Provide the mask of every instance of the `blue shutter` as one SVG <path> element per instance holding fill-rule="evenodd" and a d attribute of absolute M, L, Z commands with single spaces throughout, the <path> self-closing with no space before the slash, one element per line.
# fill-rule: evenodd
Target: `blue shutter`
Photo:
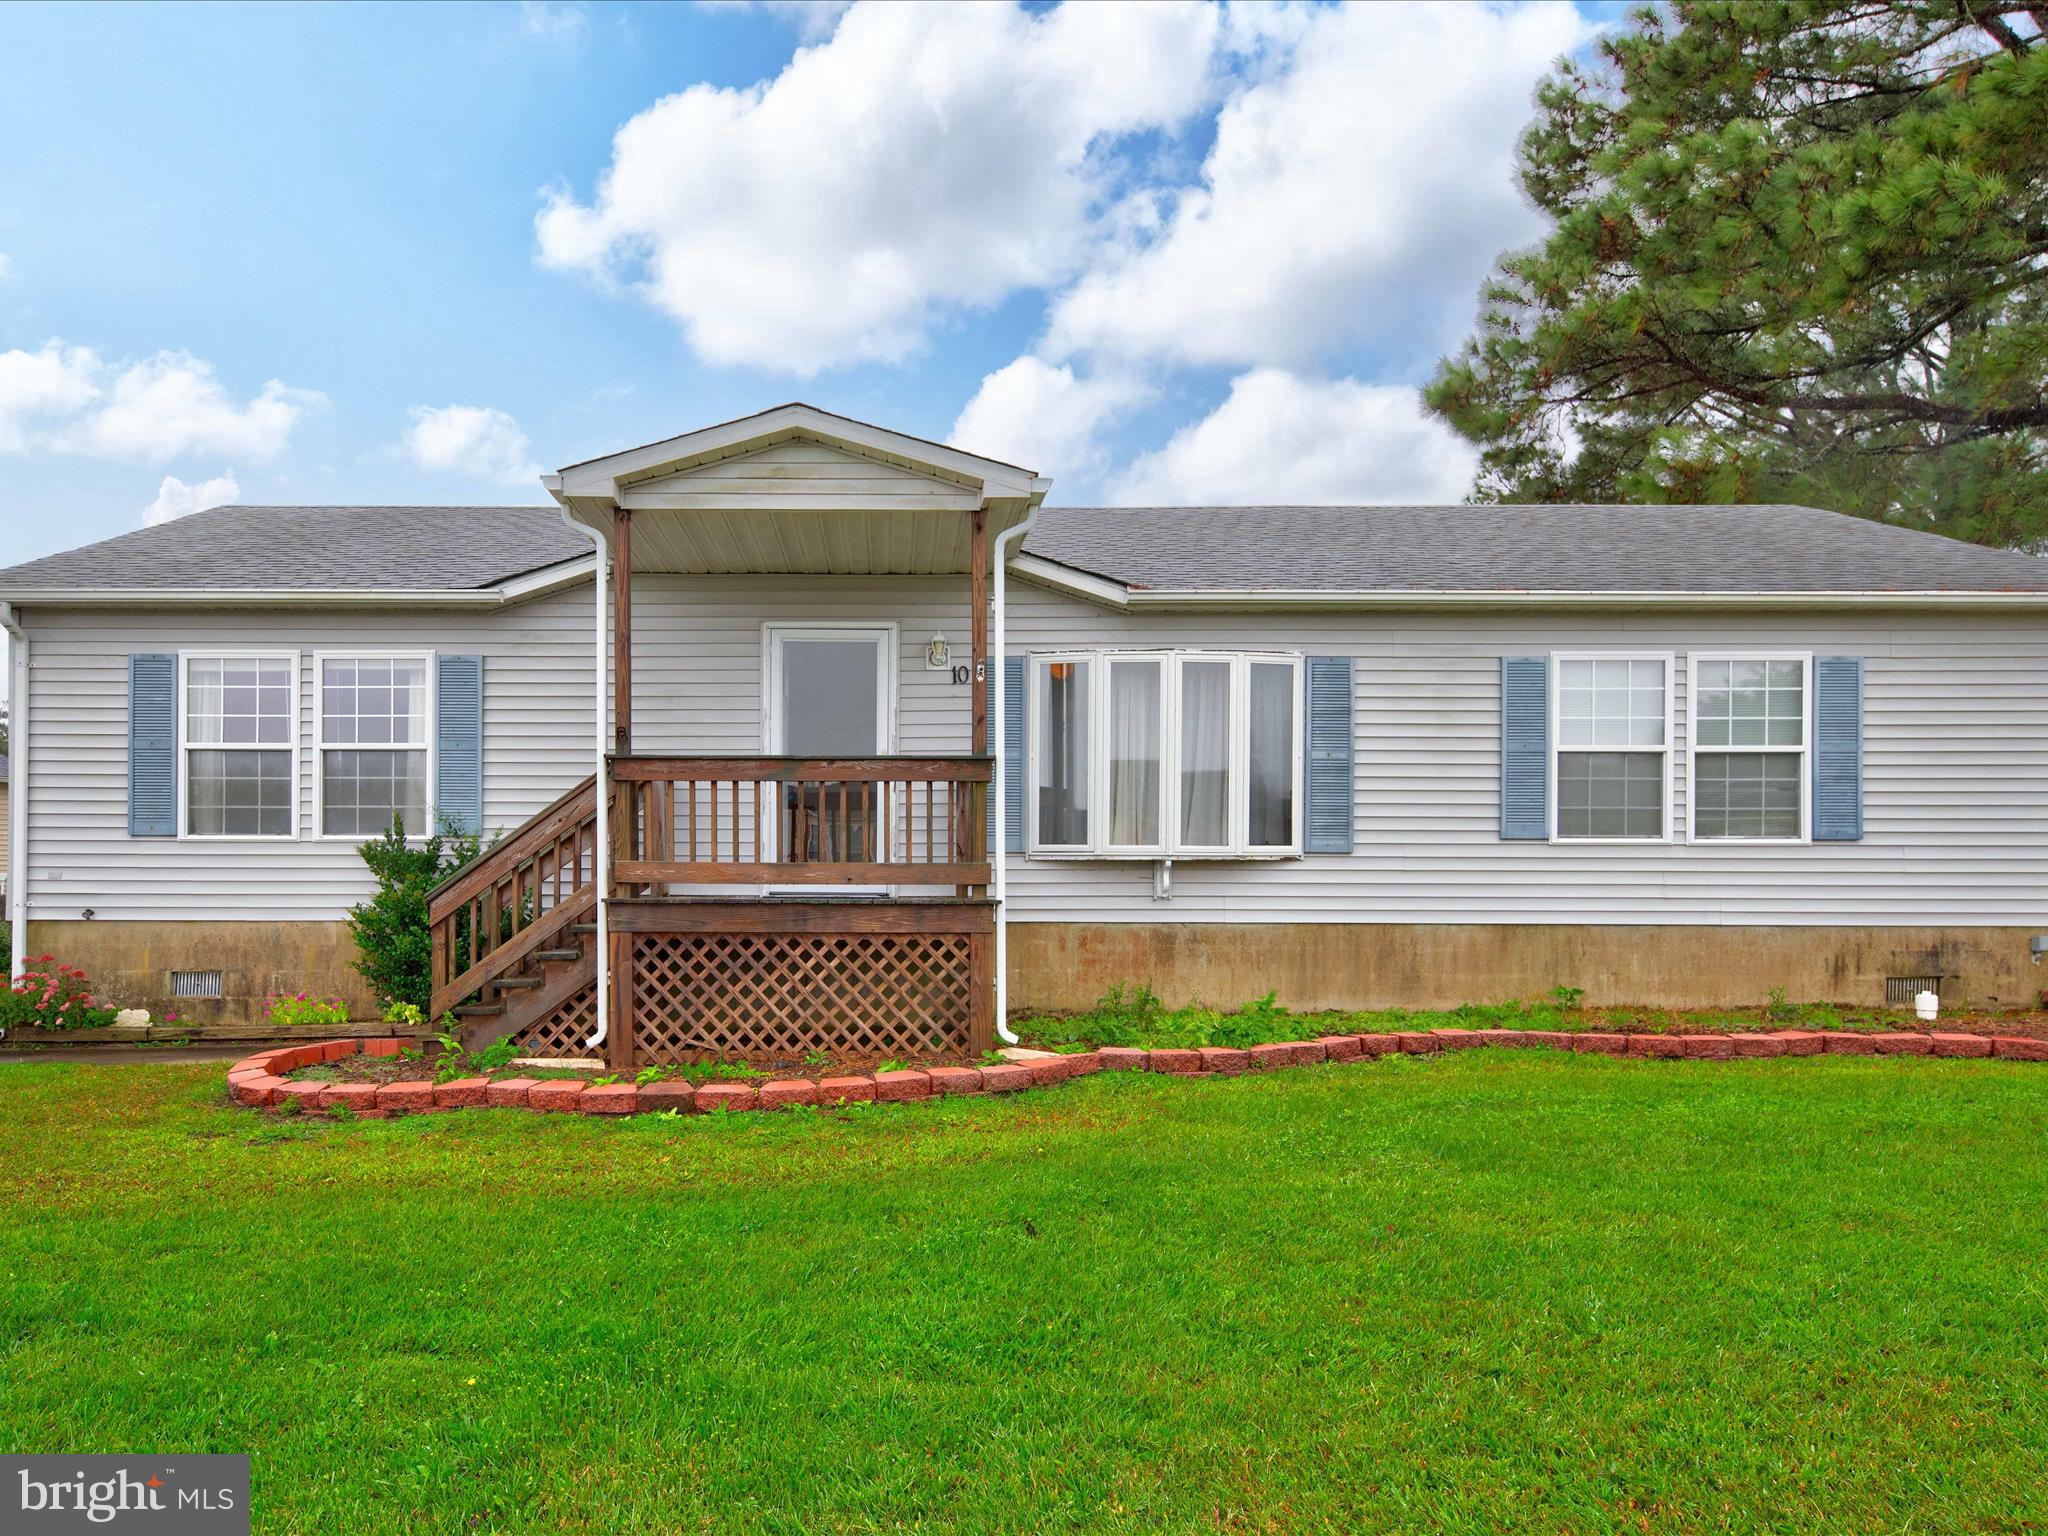
<path fill-rule="evenodd" d="M 1814 709 L 1812 838 L 1816 841 L 1856 841 L 1863 837 L 1861 756 L 1862 748 L 1862 658 L 1853 656 L 1815 656 L 1813 664 Z"/>
<path fill-rule="evenodd" d="M 131 837 L 172 837 L 176 835 L 176 656 L 168 653 L 142 653 L 129 656 L 128 812 Z"/>
<path fill-rule="evenodd" d="M 436 776 L 434 814 L 437 827 L 443 825 L 464 833 L 482 832 L 482 657 L 444 654 L 436 657 Z"/>
<path fill-rule="evenodd" d="M 1004 709 L 1004 826 L 1006 852 L 1023 852 L 1025 847 L 1024 813 L 1025 807 L 1025 738 L 1028 714 L 1025 697 L 1026 658 L 1012 655 L 1001 659 L 1002 691 L 999 704 L 994 694 L 994 668 L 990 671 L 991 705 Z M 994 820 L 991 816 L 989 836 L 993 853 Z"/>
<path fill-rule="evenodd" d="M 1310 656 L 1306 658 L 1306 749 L 1304 755 L 1304 851 L 1308 853 L 1351 853 L 1354 846 L 1354 663 L 1350 656 Z"/>
<path fill-rule="evenodd" d="M 1550 827 L 1549 656 L 1504 656 L 1501 660 L 1501 753 L 1500 836 L 1504 839 L 1548 839 Z"/>

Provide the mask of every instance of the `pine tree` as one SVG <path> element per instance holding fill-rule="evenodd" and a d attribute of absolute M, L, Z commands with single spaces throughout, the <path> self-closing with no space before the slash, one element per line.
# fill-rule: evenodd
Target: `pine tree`
<path fill-rule="evenodd" d="M 1538 116 L 1520 143 L 1521 182 L 1554 226 L 1538 247 L 1504 256 L 1484 289 L 1476 334 L 1437 370 L 1428 403 L 1482 451 L 1476 499 L 1558 501 L 1801 501 L 2013 547 L 2048 541 L 2048 4 L 1974 0 L 1825 3 L 1821 0 L 1690 1 L 1636 14 L 1630 30 L 1602 41 L 1591 65 L 1563 61 L 1538 89 Z"/>

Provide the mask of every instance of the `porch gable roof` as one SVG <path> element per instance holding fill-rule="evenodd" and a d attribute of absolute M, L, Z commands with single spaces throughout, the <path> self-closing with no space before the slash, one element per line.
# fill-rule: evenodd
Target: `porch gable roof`
<path fill-rule="evenodd" d="M 635 515 L 635 569 L 697 573 L 938 574 L 964 572 L 968 558 L 967 513 L 984 512 L 991 536 L 1017 524 L 1042 500 L 1051 482 L 1029 470 L 793 402 L 740 419 L 567 467 L 542 483 L 578 522 L 604 533 L 621 510 Z"/>

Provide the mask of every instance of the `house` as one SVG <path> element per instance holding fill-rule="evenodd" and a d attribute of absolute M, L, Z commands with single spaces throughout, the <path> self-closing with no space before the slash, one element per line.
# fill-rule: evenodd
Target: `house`
<path fill-rule="evenodd" d="M 1289 1005 L 1448 1004 L 1582 987 L 1595 1003 L 1754 1004 L 1768 992 L 1872 1004 L 1922 987 L 1986 1006 L 2034 1001 L 2048 859 L 2048 564 L 1797 506 L 1051 508 L 1036 473 L 794 404 L 561 470 L 547 507 L 222 508 L 0 572 L 0 618 L 14 637 L 15 946 L 60 954 L 121 1000 L 239 1017 L 274 987 L 364 998 L 344 917 L 369 888 L 356 844 L 398 815 L 417 833 L 439 817 L 500 840 L 433 900 L 436 997 L 471 1033 L 649 1061 L 696 1048 L 831 1041 L 885 1052 L 938 1039 L 983 1044 L 1018 1010 L 1085 1005 L 1118 981 L 1227 1005 L 1274 990 Z"/>
<path fill-rule="evenodd" d="M 8 755 L 0 752 L 0 900 L 4 900 L 8 887 L 7 871 L 11 868 L 11 862 L 7 856 L 11 826 L 10 791 L 11 779 Z"/>

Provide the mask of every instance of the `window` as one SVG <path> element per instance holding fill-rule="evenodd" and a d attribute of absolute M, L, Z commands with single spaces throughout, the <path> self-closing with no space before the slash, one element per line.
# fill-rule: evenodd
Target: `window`
<path fill-rule="evenodd" d="M 1669 658 L 1661 656 L 1558 656 L 1553 716 L 1556 765 L 1555 835 L 1558 839 L 1661 840 L 1668 838 L 1669 722 Z"/>
<path fill-rule="evenodd" d="M 318 657 L 320 831 L 323 836 L 368 837 L 385 834 L 398 819 L 409 837 L 428 833 L 428 657 L 363 655 Z"/>
<path fill-rule="evenodd" d="M 296 833 L 294 750 L 296 657 L 291 655 L 195 656 L 184 657 L 182 743 L 184 833 L 193 837 L 292 837 Z"/>
<path fill-rule="evenodd" d="M 1043 655 L 1032 658 L 1031 730 L 1028 736 L 1031 838 L 1033 851 L 1110 857 L 1251 856 L 1299 851 L 1299 815 L 1301 662 L 1298 657 L 1237 654 L 1092 651 Z"/>
<path fill-rule="evenodd" d="M 1807 836 L 1807 761 L 1810 655 L 1697 655 L 1692 664 L 1691 795 L 1694 839 L 1704 841 L 1803 841 Z"/>

